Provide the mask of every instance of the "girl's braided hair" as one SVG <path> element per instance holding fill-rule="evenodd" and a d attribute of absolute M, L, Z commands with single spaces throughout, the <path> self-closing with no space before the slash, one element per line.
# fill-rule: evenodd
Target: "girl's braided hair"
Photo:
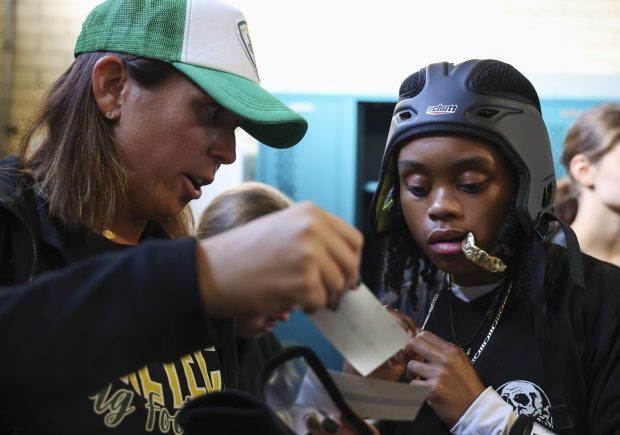
<path fill-rule="evenodd" d="M 416 312 L 418 301 L 417 293 L 420 277 L 427 291 L 433 292 L 437 287 L 439 278 L 437 267 L 432 263 L 413 239 L 403 215 L 400 203 L 399 189 L 395 188 L 393 194 L 394 202 L 391 211 L 395 216 L 393 228 L 387 236 L 385 264 L 383 276 L 383 285 L 386 292 L 392 292 L 400 295 L 402 291 L 406 291 L 406 296 L 412 310 Z M 531 239 L 522 236 L 522 229 L 518 220 L 514 202 L 509 208 L 500 229 L 498 237 L 503 254 L 502 258 L 508 267 L 506 277 L 513 282 L 514 293 L 518 295 L 525 303 L 529 303 L 531 288 Z M 546 273 L 547 280 L 551 274 Z M 407 276 L 411 277 L 405 282 Z"/>

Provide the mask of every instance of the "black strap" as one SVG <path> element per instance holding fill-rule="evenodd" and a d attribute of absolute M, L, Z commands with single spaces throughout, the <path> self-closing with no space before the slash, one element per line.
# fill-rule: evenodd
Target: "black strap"
<path fill-rule="evenodd" d="M 534 422 L 532 418 L 524 415 L 520 414 L 517 419 L 514 423 L 508 435 L 531 435 Z"/>
<path fill-rule="evenodd" d="M 551 388 L 549 396 L 553 405 L 548 408 L 553 420 L 554 430 L 561 434 L 572 434 L 574 426 L 570 412 L 565 402 L 563 381 L 557 368 L 559 353 L 554 352 L 554 341 L 550 339 L 549 325 L 551 320 L 544 286 L 545 282 L 546 255 L 543 243 L 535 234 L 532 245 L 532 307 L 534 314 L 535 331 L 542 360 L 545 376 L 549 381 Z"/>
<path fill-rule="evenodd" d="M 318 357 L 310 348 L 301 346 L 291 346 L 283 350 L 267 362 L 261 370 L 257 380 L 257 389 L 261 398 L 267 403 L 266 390 L 267 385 L 272 378 L 273 374 L 280 365 L 297 358 L 303 358 L 307 364 L 312 370 L 333 403 L 341 413 L 340 417 L 342 421 L 347 423 L 360 435 L 372 435 L 369 427 L 352 409 L 346 401 L 325 367 Z"/>
<path fill-rule="evenodd" d="M 554 217 L 556 221 L 560 225 L 565 236 L 567 248 L 568 256 L 570 280 L 577 286 L 585 290 L 585 283 L 581 258 L 581 251 L 576 234 L 568 224 Z"/>

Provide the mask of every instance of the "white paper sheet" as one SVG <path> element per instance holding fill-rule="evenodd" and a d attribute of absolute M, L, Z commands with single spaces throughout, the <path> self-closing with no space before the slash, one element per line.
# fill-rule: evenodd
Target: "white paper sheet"
<path fill-rule="evenodd" d="M 361 375 L 365 376 L 373 371 L 406 345 L 410 337 L 399 324 L 397 319 L 387 311 L 365 285 L 361 284 L 358 289 L 346 292 L 341 299 L 336 310 L 322 309 L 309 315 L 317 327 L 345 358 Z"/>
<path fill-rule="evenodd" d="M 347 403 L 357 415 L 363 418 L 383 420 L 410 421 L 414 419 L 430 391 L 430 386 L 424 385 L 415 385 L 364 378 L 360 376 L 329 370 L 330 375 Z M 320 413 L 328 415 L 338 413 L 338 409 L 333 403 L 313 371 L 309 370 L 305 376 L 293 409 L 297 415 L 295 429 L 303 433 L 304 425 L 302 415 L 306 415 L 313 410 L 320 410 Z"/>
<path fill-rule="evenodd" d="M 390 420 L 410 421 L 414 419 L 430 391 L 430 385 L 413 385 L 406 383 L 391 382 L 365 378 L 350 374 L 330 370 L 330 375 L 350 407 L 360 416 L 364 418 Z"/>

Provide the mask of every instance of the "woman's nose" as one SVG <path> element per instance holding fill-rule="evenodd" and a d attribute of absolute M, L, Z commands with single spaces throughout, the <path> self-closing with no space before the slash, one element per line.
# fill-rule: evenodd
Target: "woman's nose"
<path fill-rule="evenodd" d="M 211 158 L 219 164 L 232 164 L 236 159 L 236 139 L 234 129 L 226 127 L 218 129 L 209 146 L 209 150 L 208 152 Z"/>

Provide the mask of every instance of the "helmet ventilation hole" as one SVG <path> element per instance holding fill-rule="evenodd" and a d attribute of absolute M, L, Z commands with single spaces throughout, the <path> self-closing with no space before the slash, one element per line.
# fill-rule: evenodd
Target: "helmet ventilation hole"
<path fill-rule="evenodd" d="M 409 111 L 403 111 L 398 114 L 398 118 L 400 122 L 405 121 L 412 118 L 412 113 Z"/>
<path fill-rule="evenodd" d="M 491 118 L 496 115 L 500 111 L 496 109 L 483 108 L 485 109 L 481 109 L 476 112 L 476 116 L 482 118 L 487 118 L 487 119 Z"/>

